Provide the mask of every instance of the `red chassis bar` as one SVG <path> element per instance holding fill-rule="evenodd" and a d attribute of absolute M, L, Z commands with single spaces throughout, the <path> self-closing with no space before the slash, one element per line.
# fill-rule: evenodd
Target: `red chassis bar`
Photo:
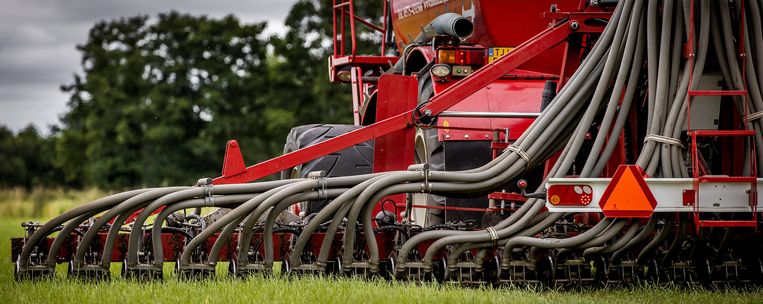
<path fill-rule="evenodd" d="M 413 108 L 399 114 L 367 126 L 336 137 L 260 163 L 244 168 L 240 165 L 241 161 L 229 159 L 229 153 L 241 155 L 237 148 L 232 151 L 230 143 L 227 151 L 222 176 L 213 179 L 213 184 L 248 183 L 264 177 L 363 142 L 378 138 L 413 125 Z M 493 63 L 483 67 L 473 74 L 434 97 L 423 107 L 422 112 L 429 111 L 429 115 L 436 116 L 487 85 L 497 80 L 507 73 L 515 69 L 539 54 L 565 41 L 570 35 L 580 28 L 571 24 L 583 24 L 582 20 L 566 19 L 555 24 L 519 46 L 513 51 Z M 581 16 L 589 16 L 581 12 Z"/>

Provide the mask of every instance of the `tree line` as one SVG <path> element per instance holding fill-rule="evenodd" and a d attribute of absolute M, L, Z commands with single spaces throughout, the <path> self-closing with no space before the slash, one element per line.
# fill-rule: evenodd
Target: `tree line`
<path fill-rule="evenodd" d="M 293 126 L 314 123 L 351 123 L 351 100 L 348 87 L 329 83 L 326 63 L 331 51 L 331 4 L 324 0 L 301 0 L 294 5 L 285 20 L 286 32 L 280 35 L 265 35 L 266 23 L 243 23 L 231 15 L 219 19 L 171 12 L 151 17 L 143 15 L 97 22 L 90 30 L 87 41 L 77 46 L 80 53 L 83 73 L 76 73 L 71 82 L 60 86 L 68 95 L 67 110 L 44 137 L 32 125 L 16 133 L 0 125 L 0 187 L 96 187 L 107 190 L 146 186 L 186 185 L 201 177 L 219 176 L 226 139 L 238 139 L 246 162 L 250 164 L 281 154 L 286 135 Z M 357 5 L 362 13 L 376 20 L 381 7 L 375 0 L 364 6 L 361 0 Z M 380 38 L 365 34 L 360 49 L 371 50 Z"/>

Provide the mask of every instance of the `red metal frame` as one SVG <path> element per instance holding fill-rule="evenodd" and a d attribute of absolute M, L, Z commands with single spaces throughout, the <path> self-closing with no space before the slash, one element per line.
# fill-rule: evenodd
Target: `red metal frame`
<path fill-rule="evenodd" d="M 353 120 L 355 125 L 361 125 L 361 116 L 360 109 L 365 102 L 365 96 L 363 90 L 365 86 L 364 85 L 362 77 L 362 71 L 360 67 L 351 67 L 351 91 L 353 98 Z"/>
<path fill-rule="evenodd" d="M 569 25 L 570 20 L 560 22 L 535 36 L 512 51 L 503 57 L 481 68 L 468 77 L 449 87 L 441 93 L 433 97 L 421 110 L 423 112 L 430 111 L 432 115 L 436 115 L 448 109 L 462 100 L 468 97 L 484 87 L 497 80 L 531 59 L 538 54 L 557 45 L 565 41 L 569 35 L 573 32 Z"/>
<path fill-rule="evenodd" d="M 413 108 L 399 114 L 379 121 L 373 124 L 299 150 L 247 167 L 245 171 L 234 175 L 223 175 L 214 179 L 213 184 L 245 183 L 254 181 L 264 177 L 363 142 L 381 137 L 413 125 Z M 569 18 L 554 25 L 518 47 L 507 55 L 480 69 L 469 77 L 465 78 L 433 98 L 424 106 L 423 111 L 429 110 L 432 116 L 436 116 L 487 85 L 495 81 L 545 50 L 564 42 L 573 31 L 570 27 Z"/>
<path fill-rule="evenodd" d="M 692 83 L 695 54 L 694 4 L 693 0 L 690 5 L 690 22 L 688 47 L 690 68 L 689 75 L 689 84 L 687 97 L 687 127 L 691 142 L 692 173 L 694 181 L 692 191 L 684 193 L 684 202 L 693 205 L 693 216 L 697 234 L 704 227 L 748 227 L 757 228 L 757 166 L 755 157 L 750 157 L 751 167 L 749 176 L 734 176 L 732 168 L 728 168 L 727 176 L 705 176 L 706 171 L 703 164 L 702 157 L 698 150 L 698 137 L 723 137 L 752 138 L 756 131 L 750 130 L 747 115 L 749 110 L 747 100 L 748 91 L 744 88 L 740 90 L 692 90 Z M 751 212 L 751 220 L 702 220 L 699 199 L 700 184 L 707 182 L 744 183 L 750 183 L 749 197 Z M 742 129 L 726 130 L 691 130 L 691 106 L 694 96 L 719 96 L 736 97 L 741 98 L 743 106 Z M 741 64 L 742 84 L 746 85 L 745 37 L 739 34 L 739 52 L 738 57 Z M 744 3 L 741 3 L 740 24 L 739 33 L 744 33 Z M 750 155 L 755 155 L 755 145 L 750 143 Z M 693 201 L 686 202 L 689 194 L 693 194 Z"/>
<path fill-rule="evenodd" d="M 424 205 L 419 205 L 415 204 L 410 206 L 413 208 L 430 209 L 435 209 L 453 211 L 477 212 L 490 212 L 509 211 L 513 211 L 517 209 L 509 208 L 482 208 L 468 207 L 446 206 Z"/>
<path fill-rule="evenodd" d="M 357 47 L 355 25 L 356 21 L 384 35 L 388 28 L 388 9 L 387 1 L 383 1 L 383 26 L 378 26 L 373 24 L 356 15 L 354 9 L 354 0 L 333 0 L 332 6 L 333 28 L 333 33 L 334 57 L 341 57 L 348 56 L 345 52 L 346 23 L 345 17 L 349 17 L 351 52 L 349 56 L 353 57 L 357 55 Z M 382 42 L 381 49 L 381 53 L 384 54 L 386 50 L 386 45 Z M 337 31 L 337 20 L 340 24 L 339 32 Z M 338 21 L 337 14 L 340 16 Z"/>
<path fill-rule="evenodd" d="M 330 72 L 329 76 L 331 82 L 337 82 L 337 76 L 338 72 L 348 67 L 357 67 L 363 70 L 375 69 L 378 67 L 388 66 L 395 63 L 399 57 L 391 56 L 386 56 L 386 44 L 382 43 L 380 49 L 380 55 L 376 56 L 367 56 L 369 55 L 358 56 L 355 23 L 356 21 L 384 36 L 390 26 L 388 22 L 389 12 L 388 1 L 383 1 L 383 23 L 380 27 L 356 15 L 354 8 L 354 0 L 332 0 L 333 55 L 329 59 Z M 350 39 L 350 52 L 346 53 L 346 38 Z M 346 26 L 349 22 L 350 34 L 348 38 Z"/>
<path fill-rule="evenodd" d="M 376 139 L 374 145 L 373 172 L 380 172 L 398 170 L 406 170 L 408 166 L 414 162 L 415 148 L 414 144 L 415 128 L 403 128 Z M 418 91 L 418 80 L 413 77 L 398 75 L 382 75 L 379 80 L 376 113 L 376 119 L 385 119 L 399 114 L 406 109 L 410 109 L 416 106 Z M 406 194 L 397 194 L 383 198 L 382 201 L 391 200 L 396 208 L 405 209 Z M 384 204 L 377 204 L 373 211 L 374 215 L 382 209 Z M 389 211 L 397 212 L 389 208 L 385 208 Z"/>

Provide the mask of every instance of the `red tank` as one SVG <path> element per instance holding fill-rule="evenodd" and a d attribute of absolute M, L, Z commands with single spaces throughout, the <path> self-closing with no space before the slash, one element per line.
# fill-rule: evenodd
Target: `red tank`
<path fill-rule="evenodd" d="M 562 11 L 577 11 L 580 0 L 405 0 L 393 0 L 391 5 L 392 21 L 397 43 L 400 48 L 409 43 L 420 33 L 421 29 L 439 15 L 450 12 L 459 14 L 470 19 L 474 25 L 474 33 L 466 40 L 470 43 L 486 47 L 514 47 L 536 35 L 548 27 L 549 21 L 541 17 L 542 13 L 550 10 L 552 4 L 556 4 L 558 9 Z M 557 47 L 521 67 L 527 69 L 550 73 L 558 73 L 559 63 L 561 59 L 561 47 Z"/>

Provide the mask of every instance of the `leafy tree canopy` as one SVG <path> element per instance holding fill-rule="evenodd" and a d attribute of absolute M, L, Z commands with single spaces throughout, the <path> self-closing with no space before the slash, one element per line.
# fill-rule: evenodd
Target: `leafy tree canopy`
<path fill-rule="evenodd" d="M 332 11 L 330 2 L 318 0 L 301 0 L 294 5 L 285 21 L 287 33 L 270 37 L 264 36 L 265 23 L 244 24 L 232 15 L 219 19 L 170 12 L 153 17 L 138 16 L 98 22 L 91 28 L 86 43 L 76 46 L 81 53 L 83 73 L 74 74 L 72 82 L 61 87 L 70 97 L 67 110 L 50 137 L 43 137 L 32 127 L 15 134 L 5 127 L 0 127 L 0 156 L 15 155 L 0 165 L 0 186 L 64 185 L 69 186 L 95 186 L 105 189 L 120 189 L 139 186 L 186 185 L 201 177 L 213 177 L 219 175 L 226 139 L 238 139 L 248 165 L 281 154 L 285 136 L 293 126 L 314 123 L 351 123 L 351 100 L 348 87 L 328 83 L 327 58 L 332 52 Z M 358 25 L 360 53 L 377 53 L 381 35 Z M 376 23 L 381 23 L 381 7 L 379 1 L 356 1 L 356 12 Z"/>

